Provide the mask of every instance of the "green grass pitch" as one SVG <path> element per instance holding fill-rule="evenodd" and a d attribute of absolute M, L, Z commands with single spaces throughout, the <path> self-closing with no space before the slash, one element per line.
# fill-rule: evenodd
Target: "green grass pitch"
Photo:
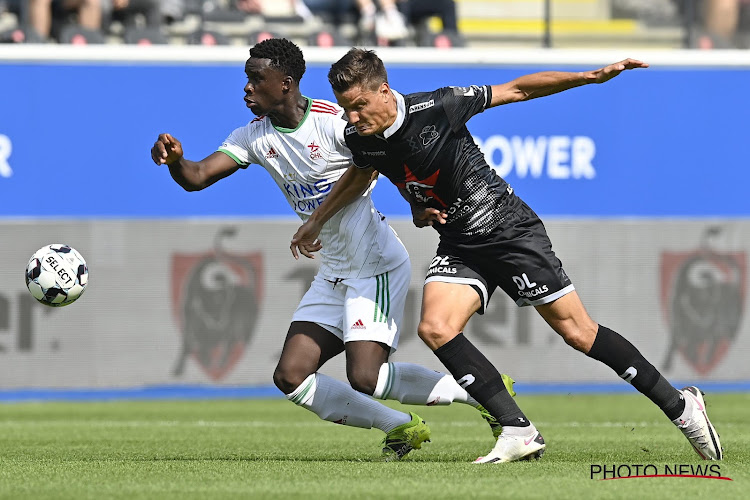
<path fill-rule="evenodd" d="M 434 500 L 446 498 L 573 499 L 670 499 L 703 498 L 708 500 L 750 498 L 750 394 L 707 394 L 710 416 L 721 435 L 727 458 L 719 464 L 721 474 L 733 481 L 684 477 L 604 480 L 590 479 L 590 465 L 654 464 L 661 474 L 664 466 L 704 465 L 681 435 L 651 403 L 637 394 L 610 395 L 518 395 L 519 403 L 547 440 L 547 452 L 540 461 L 493 465 L 475 465 L 470 462 L 493 446 L 490 430 L 473 408 L 455 404 L 448 407 L 406 407 L 394 402 L 394 407 L 418 412 L 432 427 L 432 441 L 397 464 L 378 462 L 381 431 L 350 428 L 319 421 L 316 416 L 282 399 L 266 400 L 69 403 L 17 403 L 0 405 L 0 499 L 220 499 L 291 498 L 310 499 L 409 498 Z"/>

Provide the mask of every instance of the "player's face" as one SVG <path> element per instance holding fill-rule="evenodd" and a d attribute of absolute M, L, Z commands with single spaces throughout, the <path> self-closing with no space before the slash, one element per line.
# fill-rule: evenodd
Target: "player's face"
<path fill-rule="evenodd" d="M 395 122 L 397 110 L 394 97 L 387 83 L 382 83 L 376 90 L 360 87 L 353 87 L 341 93 L 334 92 L 337 102 L 344 109 L 348 122 L 355 126 L 359 135 L 366 136 L 382 133 Z"/>
<path fill-rule="evenodd" d="M 244 88 L 246 106 L 257 116 L 267 115 L 272 112 L 283 101 L 284 91 L 288 83 L 286 75 L 272 67 L 270 59 L 249 58 L 246 63 L 245 70 L 248 81 Z"/>

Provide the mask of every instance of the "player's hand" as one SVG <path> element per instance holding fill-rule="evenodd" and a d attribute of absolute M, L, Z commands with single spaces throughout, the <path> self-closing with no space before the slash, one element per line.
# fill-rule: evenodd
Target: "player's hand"
<path fill-rule="evenodd" d="M 310 259 L 315 259 L 313 253 L 318 251 L 323 247 L 318 237 L 322 227 L 309 219 L 305 223 L 300 226 L 294 235 L 291 241 L 290 248 L 291 252 L 295 259 L 299 259 L 299 253 Z"/>
<path fill-rule="evenodd" d="M 411 207 L 414 225 L 419 228 L 428 226 L 432 226 L 436 223 L 441 224 L 445 224 L 447 221 L 447 212 L 444 210 L 440 210 L 433 208 L 416 205 L 412 205 Z"/>
<path fill-rule="evenodd" d="M 596 83 L 603 83 L 619 75 L 622 71 L 640 68 L 649 68 L 648 64 L 635 59 L 628 58 L 622 61 L 612 64 L 600 69 L 591 72 L 586 77 Z"/>
<path fill-rule="evenodd" d="M 181 159 L 183 156 L 183 150 L 180 142 L 169 134 L 160 134 L 157 140 L 151 150 L 151 155 L 152 159 L 157 165 L 170 164 Z"/>

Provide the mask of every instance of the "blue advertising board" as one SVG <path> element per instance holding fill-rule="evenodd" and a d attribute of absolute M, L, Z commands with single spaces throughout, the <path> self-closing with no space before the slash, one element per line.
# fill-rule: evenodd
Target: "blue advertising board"
<path fill-rule="evenodd" d="M 231 131 L 254 117 L 243 105 L 243 60 L 236 64 L 38 63 L 0 62 L 0 217 L 78 217 L 151 218 L 174 217 L 289 217 L 293 214 L 264 169 L 252 166 L 202 192 L 186 193 L 172 180 L 166 168 L 153 165 L 148 151 L 159 133 L 167 131 L 182 141 L 187 158 L 199 160 L 214 151 Z M 470 120 L 469 127 L 491 164 L 537 212 L 543 215 L 581 217 L 750 217 L 748 146 L 750 110 L 750 68 L 660 68 L 654 67 L 625 73 L 604 85 L 592 85 L 544 98 L 490 109 Z M 531 72 L 556 69 L 550 66 L 413 66 L 398 63 L 389 67 L 390 85 L 403 93 L 433 89 L 445 85 L 498 84 Z M 300 87 L 307 96 L 334 100 L 326 79 L 328 64 L 310 64 Z M 393 186 L 383 179 L 376 189 L 376 205 L 388 216 L 407 216 L 410 211 Z M 589 66 L 564 70 L 594 69 Z"/>

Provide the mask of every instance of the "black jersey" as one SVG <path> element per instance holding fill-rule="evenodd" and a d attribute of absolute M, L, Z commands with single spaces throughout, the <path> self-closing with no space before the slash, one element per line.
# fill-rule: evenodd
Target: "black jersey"
<path fill-rule="evenodd" d="M 445 237 L 486 235 L 503 222 L 507 209 L 503 209 L 506 197 L 513 192 L 509 185 L 490 168 L 467 128 L 466 123 L 472 116 L 483 111 L 491 101 L 491 88 L 487 86 L 466 87 L 446 87 L 431 92 L 415 93 L 401 96 L 395 92 L 399 108 L 397 122 L 382 135 L 359 136 L 354 126 L 346 128 L 345 140 L 353 155 L 353 161 L 360 168 L 372 167 L 389 178 L 395 185 L 406 190 L 415 203 L 448 211 L 447 224 L 433 226 Z"/>

